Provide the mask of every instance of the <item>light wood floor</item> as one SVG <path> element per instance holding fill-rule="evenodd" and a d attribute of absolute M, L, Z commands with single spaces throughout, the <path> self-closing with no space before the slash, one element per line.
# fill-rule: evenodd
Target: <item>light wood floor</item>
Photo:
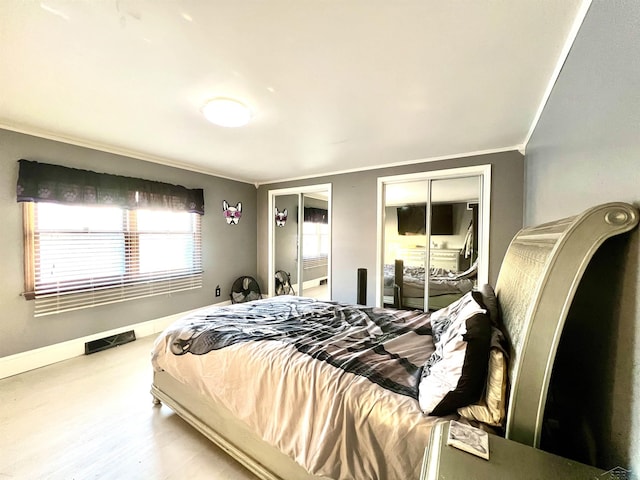
<path fill-rule="evenodd" d="M 0 380 L 0 480 L 10 479 L 31 480 L 41 479 L 62 480 L 111 479 L 123 480 L 206 479 L 255 480 L 254 476 L 178 417 L 166 406 L 153 406 L 149 390 L 151 378 L 150 352 L 154 337 L 146 337 L 131 343 L 87 356 L 80 357 Z"/>
<path fill-rule="evenodd" d="M 330 300 L 330 298 L 328 290 L 328 286 L 326 284 L 304 289 L 302 295 L 308 297 L 314 298 L 320 300 Z"/>

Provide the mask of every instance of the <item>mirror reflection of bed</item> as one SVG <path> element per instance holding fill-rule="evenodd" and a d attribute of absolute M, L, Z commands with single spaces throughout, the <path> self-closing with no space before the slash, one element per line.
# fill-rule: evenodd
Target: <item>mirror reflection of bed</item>
<path fill-rule="evenodd" d="M 432 311 L 446 307 L 472 289 L 477 284 L 479 250 L 478 246 L 479 230 L 478 216 L 479 208 L 479 184 L 477 176 L 463 178 L 432 180 L 430 190 L 424 181 L 398 185 L 396 189 L 387 189 L 385 208 L 384 275 L 384 305 L 402 309 L 427 309 Z M 431 202 L 420 201 L 431 190 Z M 397 199 L 397 190 L 403 191 L 403 199 Z M 425 233 L 428 220 L 431 226 L 430 233 Z"/>
<path fill-rule="evenodd" d="M 405 264 L 403 258 L 396 260 L 393 265 L 385 265 L 384 275 L 385 289 L 385 306 L 403 309 L 424 309 L 425 273 L 425 267 Z M 477 283 L 477 261 L 466 270 L 452 269 L 432 265 L 429 269 L 428 281 L 429 279 L 428 310 L 433 311 L 444 308 L 460 298 L 475 287 Z"/>

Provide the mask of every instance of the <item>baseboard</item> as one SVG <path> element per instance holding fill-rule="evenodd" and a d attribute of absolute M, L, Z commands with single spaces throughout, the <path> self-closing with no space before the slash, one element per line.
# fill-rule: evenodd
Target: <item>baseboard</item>
<path fill-rule="evenodd" d="M 303 283 L 303 289 L 313 288 L 321 285 L 321 281 L 323 280 L 327 280 L 328 276 L 323 276 L 325 277 L 319 277 L 311 280 L 305 281 Z"/>
<path fill-rule="evenodd" d="M 0 358 L 0 379 L 8 377 L 85 354 L 85 343 L 130 330 L 134 330 L 136 337 L 139 338 L 159 333 L 174 321 L 186 314 L 199 310 L 199 308 L 136 324 L 129 325 L 79 338 L 20 353 Z M 216 305 L 222 306 L 231 303 L 227 300 Z"/>

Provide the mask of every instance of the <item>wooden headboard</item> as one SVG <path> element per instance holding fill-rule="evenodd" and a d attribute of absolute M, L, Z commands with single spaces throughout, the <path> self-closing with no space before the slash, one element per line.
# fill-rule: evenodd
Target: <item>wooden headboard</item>
<path fill-rule="evenodd" d="M 594 253 L 607 238 L 632 230 L 638 224 L 638 211 L 631 205 L 623 203 L 608 203 L 591 208 L 576 216 L 521 230 L 512 240 L 502 264 L 495 289 L 506 333 L 511 347 L 509 373 L 510 386 L 508 411 L 506 425 L 506 437 L 539 448 L 548 388 L 558 345 L 568 312 L 581 278 Z"/>

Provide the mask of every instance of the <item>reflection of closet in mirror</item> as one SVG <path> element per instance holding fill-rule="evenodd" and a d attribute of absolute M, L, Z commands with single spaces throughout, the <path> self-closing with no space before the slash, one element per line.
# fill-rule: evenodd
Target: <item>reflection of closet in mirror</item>
<path fill-rule="evenodd" d="M 330 250 L 331 228 L 331 184 L 326 184 L 275 190 L 269 192 L 270 225 L 269 230 L 269 295 L 293 294 L 322 299 L 330 299 L 330 285 L 331 259 Z M 284 277 L 290 279 L 292 290 L 280 288 L 284 271 Z"/>
<path fill-rule="evenodd" d="M 436 310 L 443 308 L 459 298 L 479 283 L 486 283 L 488 276 L 488 227 L 490 167 L 482 166 L 390 177 L 379 179 L 380 210 L 379 215 L 379 304 L 392 307 Z"/>

